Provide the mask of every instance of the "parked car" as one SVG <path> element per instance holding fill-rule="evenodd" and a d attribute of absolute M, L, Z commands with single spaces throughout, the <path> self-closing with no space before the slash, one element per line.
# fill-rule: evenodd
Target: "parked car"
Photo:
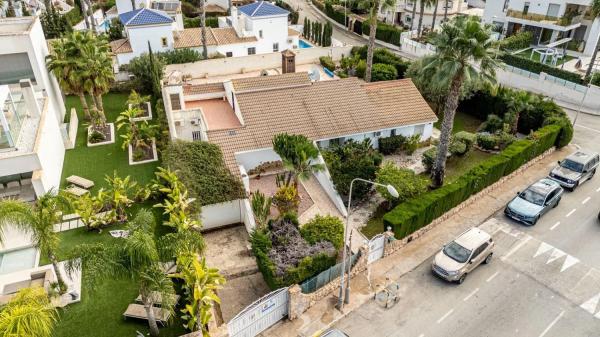
<path fill-rule="evenodd" d="M 324 333 L 319 336 L 321 337 L 349 337 L 348 335 L 340 330 L 333 328 L 324 332 Z"/>
<path fill-rule="evenodd" d="M 504 211 L 505 215 L 515 220 L 527 225 L 535 225 L 541 216 L 551 209 L 558 205 L 564 191 L 558 182 L 550 179 L 544 178 L 531 185 L 521 192 L 518 192 L 516 197 L 510 201 Z"/>
<path fill-rule="evenodd" d="M 595 175 L 597 168 L 600 163 L 600 157 L 598 153 L 589 153 L 581 151 L 577 151 L 558 163 L 559 165 L 550 172 L 549 177 L 557 182 L 562 186 L 572 190 L 585 181 L 590 179 Z"/>
<path fill-rule="evenodd" d="M 448 281 L 453 282 L 463 283 L 468 273 L 472 272 L 474 269 L 482 263 L 490 263 L 493 253 L 493 249 L 495 244 L 490 235 L 481 229 L 475 227 L 466 231 L 453 241 L 445 245 L 441 251 L 434 257 L 432 264 L 432 269 L 434 274 Z"/>

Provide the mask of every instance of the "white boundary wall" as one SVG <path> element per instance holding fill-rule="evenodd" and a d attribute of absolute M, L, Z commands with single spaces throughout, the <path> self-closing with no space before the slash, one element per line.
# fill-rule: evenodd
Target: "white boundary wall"
<path fill-rule="evenodd" d="M 202 230 L 208 230 L 217 228 L 232 224 L 240 223 L 244 223 L 249 233 L 255 226 L 248 199 L 238 199 L 231 201 L 216 204 L 206 205 L 202 207 L 200 218 L 202 223 Z"/>

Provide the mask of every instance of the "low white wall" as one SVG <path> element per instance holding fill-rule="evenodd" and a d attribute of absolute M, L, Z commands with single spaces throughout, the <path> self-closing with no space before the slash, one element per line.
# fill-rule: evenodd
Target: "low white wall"
<path fill-rule="evenodd" d="M 202 224 L 202 230 L 208 230 L 232 224 L 244 222 L 243 221 L 242 207 L 243 199 L 238 199 L 238 200 L 203 206 L 201 212 L 200 216 Z"/>
<path fill-rule="evenodd" d="M 235 157 L 238 164 L 243 166 L 245 170 L 251 170 L 261 164 L 265 162 L 276 161 L 281 161 L 281 157 L 275 153 L 275 151 L 271 148 L 253 151 L 241 152 L 235 154 Z"/>
<path fill-rule="evenodd" d="M 190 63 L 180 64 L 175 64 L 166 66 L 165 74 L 169 74 L 174 71 L 180 71 L 185 75 L 190 74 L 194 77 L 227 75 L 281 67 L 281 53 L 275 53 L 260 54 L 229 58 L 212 59 Z M 318 63 L 321 56 L 330 56 L 335 60 L 341 59 L 342 55 L 347 56 L 350 54 L 351 46 L 346 46 L 342 47 L 318 47 L 299 49 L 293 50 L 296 55 L 296 65 Z"/>
<path fill-rule="evenodd" d="M 322 164 L 326 167 L 322 170 L 313 174 L 329 197 L 330 199 L 335 205 L 343 216 L 347 216 L 347 211 L 345 206 L 340 196 L 334 186 L 329 172 L 325 164 L 326 163 L 320 153 L 318 157 L 317 163 Z"/>
<path fill-rule="evenodd" d="M 244 223 L 248 233 L 250 233 L 255 229 L 256 225 L 254 217 L 249 199 L 243 199 L 242 202 L 242 212 L 243 210 L 242 217 L 243 215 L 242 222 Z"/>

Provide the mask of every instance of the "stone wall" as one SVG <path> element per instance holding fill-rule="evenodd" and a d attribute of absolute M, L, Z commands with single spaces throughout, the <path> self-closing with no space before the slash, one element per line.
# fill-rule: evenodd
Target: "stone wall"
<path fill-rule="evenodd" d="M 501 178 L 496 182 L 466 200 L 460 204 L 434 220 L 429 224 L 412 233 L 411 235 L 399 240 L 392 240 L 394 233 L 390 231 L 385 231 L 386 239 L 386 243 L 384 247 L 384 257 L 389 256 L 400 249 L 413 240 L 417 239 L 425 233 L 459 212 L 463 209 L 492 192 L 509 180 L 518 175 L 547 156 L 553 153 L 557 148 L 552 147 L 539 156 L 526 163 L 510 174 Z"/>
<path fill-rule="evenodd" d="M 320 300 L 326 297 L 331 293 L 339 289 L 340 283 L 340 276 L 313 293 L 307 294 L 302 293 L 299 285 L 290 286 L 289 291 L 288 314 L 288 320 L 294 320 Z M 351 268 L 350 275 L 351 278 L 366 270 L 369 251 L 368 245 L 360 246 L 360 255 L 354 266 Z"/>

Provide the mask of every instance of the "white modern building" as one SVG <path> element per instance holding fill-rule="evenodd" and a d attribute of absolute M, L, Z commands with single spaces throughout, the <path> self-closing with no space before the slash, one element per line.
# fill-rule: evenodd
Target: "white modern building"
<path fill-rule="evenodd" d="M 444 15 L 446 15 L 447 21 L 458 15 L 470 15 L 477 14 L 477 11 L 470 11 L 468 2 L 465 0 L 438 0 L 437 11 L 435 6 L 426 6 L 423 15 L 423 27 L 431 28 L 434 17 L 434 13 L 436 13 L 435 24 L 437 28 L 444 20 Z M 412 23 L 413 29 L 417 29 L 420 16 L 420 0 L 397 0 L 395 9 L 383 9 L 379 14 L 380 20 L 388 23 L 410 27 Z M 415 14 L 413 19 L 413 10 L 415 10 Z"/>
<path fill-rule="evenodd" d="M 593 0 L 555 0 L 551 1 L 539 0 L 526 1 L 522 0 L 505 0 L 501 1 L 487 1 L 483 18 L 485 22 L 501 26 L 505 35 L 509 36 L 521 30 L 527 30 L 532 32 L 534 36 L 534 44 L 543 46 L 550 45 L 558 47 L 570 42 L 571 46 L 576 45 L 576 51 L 582 52 L 586 56 L 590 56 L 600 33 L 600 20 L 590 17 L 590 7 Z"/>
<path fill-rule="evenodd" d="M 219 18 L 219 28 L 206 28 L 206 43 L 209 56 L 218 54 L 227 57 L 233 57 L 276 52 L 288 49 L 298 48 L 299 42 L 299 32 L 288 27 L 288 18 L 289 12 L 268 2 L 262 1 L 239 7 L 232 7 L 232 16 Z M 111 47 L 118 65 L 126 64 L 135 57 L 147 52 L 149 43 L 154 52 L 158 52 L 184 48 L 190 48 L 202 53 L 203 47 L 200 28 L 184 29 L 180 11 L 172 15 L 162 10 L 148 8 L 143 7 L 119 14 L 119 18 L 125 27 L 126 38 L 111 42 Z M 131 2 L 127 0 L 119 0 L 117 4 L 119 11 L 131 9 Z M 160 2 L 154 2 L 151 6 L 155 7 Z"/>

